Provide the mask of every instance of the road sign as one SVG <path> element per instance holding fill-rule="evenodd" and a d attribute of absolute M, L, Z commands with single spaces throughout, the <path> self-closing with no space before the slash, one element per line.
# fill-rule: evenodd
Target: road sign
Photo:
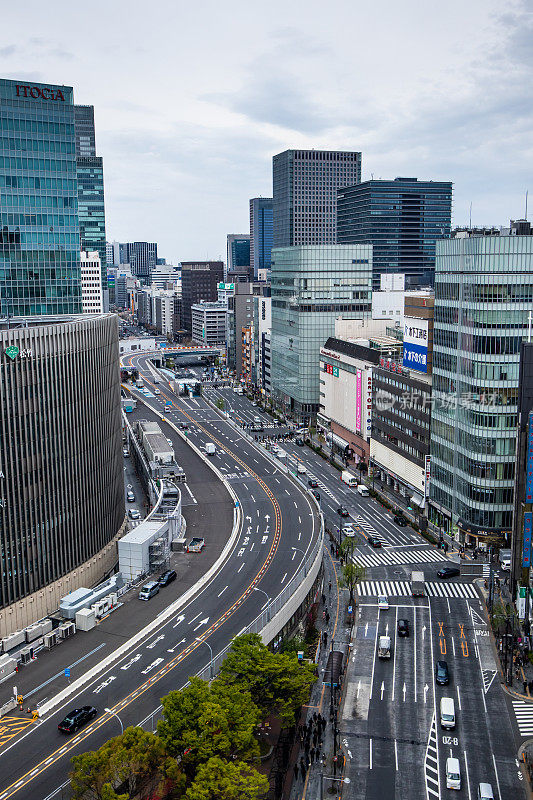
<path fill-rule="evenodd" d="M 66 667 L 64 670 L 65 677 L 70 677 L 71 671 L 70 672 L 70 667 Z"/>

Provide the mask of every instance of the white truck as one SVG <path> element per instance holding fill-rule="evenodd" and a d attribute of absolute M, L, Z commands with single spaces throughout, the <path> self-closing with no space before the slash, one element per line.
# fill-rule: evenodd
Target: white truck
<path fill-rule="evenodd" d="M 343 470 L 341 474 L 341 481 L 351 487 L 357 487 L 357 480 L 355 476 L 351 472 L 347 470 Z"/>
<path fill-rule="evenodd" d="M 391 655 L 391 640 L 390 636 L 380 636 L 378 642 L 378 657 L 381 659 L 390 659 Z"/>
<path fill-rule="evenodd" d="M 424 573 L 421 571 L 413 571 L 411 577 L 411 592 L 413 597 L 418 596 L 424 596 L 425 592 L 425 584 Z"/>
<path fill-rule="evenodd" d="M 187 547 L 187 552 L 201 552 L 205 544 L 205 538 L 195 537 L 189 543 Z"/>
<path fill-rule="evenodd" d="M 501 569 L 506 571 L 510 571 L 511 561 L 511 549 L 500 549 L 498 556 L 499 561 Z"/>
<path fill-rule="evenodd" d="M 207 442 L 205 446 L 205 451 L 207 455 L 215 455 L 216 453 L 216 448 L 214 444 L 215 443 Z"/>
<path fill-rule="evenodd" d="M 369 492 L 368 488 L 364 485 L 360 483 L 357 487 L 357 491 L 360 496 L 365 497 L 369 496 Z"/>

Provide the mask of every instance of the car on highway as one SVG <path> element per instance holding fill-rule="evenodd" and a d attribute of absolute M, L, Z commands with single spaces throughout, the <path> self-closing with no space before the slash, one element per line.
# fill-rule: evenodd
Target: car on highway
<path fill-rule="evenodd" d="M 319 492 L 315 490 L 314 489 L 311 493 L 315 498 L 316 500 L 320 502 L 321 497 Z"/>
<path fill-rule="evenodd" d="M 383 610 L 388 610 L 389 608 L 389 604 L 388 599 L 385 595 L 381 595 L 379 596 L 378 597 L 378 609 Z"/>
<path fill-rule="evenodd" d="M 476 796 L 476 800 L 494 800 L 494 795 L 493 790 L 491 784 L 487 783 L 480 783 L 478 787 L 477 795 Z"/>
<path fill-rule="evenodd" d="M 178 426 L 180 429 L 184 430 L 188 430 L 188 423 L 186 422 L 180 422 Z"/>
<path fill-rule="evenodd" d="M 460 569 L 457 567 L 443 567 L 436 572 L 437 576 L 441 579 L 445 579 L 458 576 L 460 575 Z"/>
<path fill-rule="evenodd" d="M 337 509 L 337 512 L 340 516 L 344 518 L 349 516 L 349 512 L 348 511 L 345 507 L 341 506 Z"/>
<path fill-rule="evenodd" d="M 304 446 L 305 443 L 303 439 L 299 437 L 297 438 L 296 438 L 295 442 L 297 446 Z"/>
<path fill-rule="evenodd" d="M 128 512 L 129 519 L 136 520 L 140 519 L 140 513 L 138 509 L 129 509 Z"/>
<path fill-rule="evenodd" d="M 374 536 L 370 535 L 367 538 L 367 540 L 368 544 L 374 548 L 380 548 L 382 545 L 380 539 Z"/>
<path fill-rule="evenodd" d="M 135 496 L 133 491 L 132 490 L 128 490 L 127 493 L 127 501 L 130 502 L 135 502 Z"/>
<path fill-rule="evenodd" d="M 342 531 L 345 536 L 349 538 L 354 538 L 355 536 L 355 532 L 354 528 L 352 524 L 348 523 L 342 527 Z"/>
<path fill-rule="evenodd" d="M 64 733 L 74 733 L 85 724 L 96 717 L 98 712 L 95 707 L 87 705 L 70 711 L 62 721 L 58 724 L 58 730 Z"/>
<path fill-rule="evenodd" d="M 177 577 L 177 573 L 173 570 L 167 570 L 159 577 L 158 582 L 160 587 L 164 587 L 174 581 Z"/>
<path fill-rule="evenodd" d="M 308 483 L 309 487 L 313 488 L 317 488 L 318 487 L 318 483 L 316 479 L 311 477 L 308 478 Z"/>
<path fill-rule="evenodd" d="M 399 515 L 395 515 L 397 516 L 394 516 L 394 521 L 398 526 L 403 527 L 407 526 L 408 522 L 405 517 Z"/>
<path fill-rule="evenodd" d="M 171 439 L 167 437 L 167 441 L 170 446 L 174 445 L 173 444 L 172 440 Z"/>
<path fill-rule="evenodd" d="M 123 456 L 125 457 L 129 457 L 129 451 L 127 447 L 124 447 L 123 450 Z"/>
<path fill-rule="evenodd" d="M 408 637 L 410 633 L 409 625 L 409 621 L 406 619 L 398 619 L 397 630 L 399 637 Z"/>
<path fill-rule="evenodd" d="M 436 661 L 435 674 L 435 680 L 438 685 L 447 685 L 449 682 L 449 670 L 447 661 L 441 660 Z"/>

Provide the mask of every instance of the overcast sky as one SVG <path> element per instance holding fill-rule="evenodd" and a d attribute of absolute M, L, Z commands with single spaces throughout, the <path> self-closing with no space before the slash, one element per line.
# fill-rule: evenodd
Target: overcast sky
<path fill-rule="evenodd" d="M 160 255 L 171 261 L 225 257 L 225 233 L 249 231 L 248 198 L 271 195 L 271 155 L 291 147 L 362 150 L 364 179 L 402 176 L 454 181 L 454 224 L 467 223 L 471 204 L 473 224 L 507 224 L 509 219 L 523 217 L 525 190 L 532 190 L 533 116 L 533 4 L 524 0 L 448 0 L 444 3 L 398 0 L 270 0 L 260 3 L 238 0 L 104 0 L 87 2 L 27 0 L 23 4 L 3 3 L 0 31 L 0 73 L 2 77 L 73 85 L 76 103 L 95 105 L 98 154 L 104 157 L 107 239 L 158 241 Z"/>

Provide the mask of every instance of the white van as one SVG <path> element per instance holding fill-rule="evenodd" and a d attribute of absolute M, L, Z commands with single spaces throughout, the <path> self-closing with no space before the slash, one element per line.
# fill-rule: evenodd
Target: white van
<path fill-rule="evenodd" d="M 304 474 L 306 473 L 306 469 L 305 465 L 300 462 L 298 462 L 297 467 L 297 472 L 300 474 Z"/>
<path fill-rule="evenodd" d="M 383 659 L 384 658 L 390 659 L 391 655 L 391 638 L 388 636 L 380 636 L 378 642 L 378 657 Z"/>
<path fill-rule="evenodd" d="M 476 794 L 477 800 L 494 800 L 494 795 L 491 784 L 487 783 L 480 783 L 478 787 L 477 796 Z"/>
<path fill-rule="evenodd" d="M 442 697 L 440 703 L 440 723 L 442 728 L 449 729 L 453 729 L 455 726 L 455 711 L 454 700 L 449 697 Z"/>
<path fill-rule="evenodd" d="M 453 789 L 460 790 L 461 788 L 460 764 L 458 759 L 453 757 L 448 757 L 446 761 L 446 787 L 449 789 Z"/>
<path fill-rule="evenodd" d="M 367 487 L 360 483 L 357 487 L 357 491 L 359 495 L 365 497 L 369 496 L 369 491 Z"/>

